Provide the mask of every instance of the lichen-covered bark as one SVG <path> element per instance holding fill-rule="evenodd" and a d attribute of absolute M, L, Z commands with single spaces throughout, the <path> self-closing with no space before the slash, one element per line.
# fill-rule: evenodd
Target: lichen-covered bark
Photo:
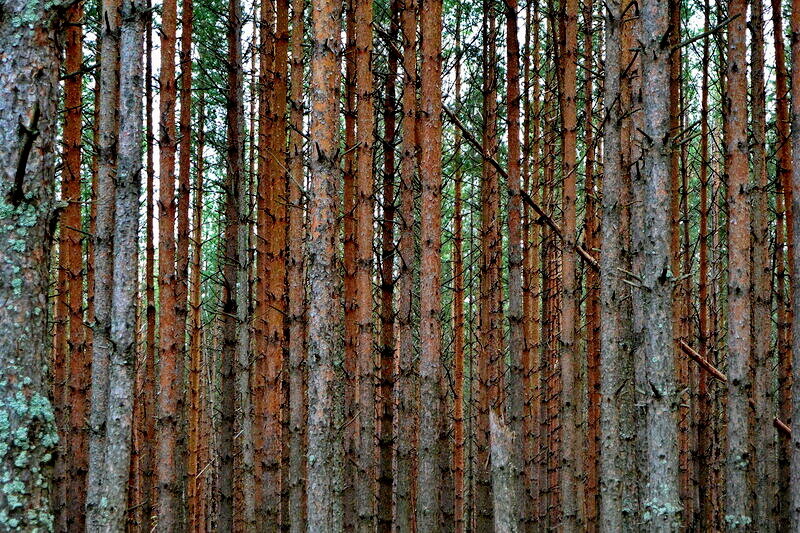
<path fill-rule="evenodd" d="M 48 264 L 56 217 L 54 192 L 56 155 L 56 106 L 59 100 L 59 50 L 57 40 L 59 2 L 32 2 L 13 0 L 4 2 L 0 31 L 0 49 L 3 57 L 0 80 L 6 89 L 0 96 L 0 162 L 0 227 L 4 236 L 0 257 L 0 292 L 4 303 L 0 312 L 0 329 L 5 340 L 0 348 L 0 366 L 4 369 L 0 385 L 0 473 L 4 481 L 0 493 L 0 530 L 51 530 L 54 526 L 49 502 L 53 458 L 58 440 L 53 410 L 48 398 L 48 386 L 45 380 L 50 352 L 47 325 Z"/>
<path fill-rule="evenodd" d="M 342 452 L 340 433 L 336 424 L 339 398 L 336 393 L 338 379 L 336 341 L 339 318 L 336 302 L 337 271 L 335 242 L 337 233 L 337 183 L 340 176 L 338 156 L 338 99 L 341 14 L 341 4 L 331 0 L 313 0 L 311 4 L 312 14 L 312 41 L 309 131 L 311 140 L 310 163 L 308 250 L 309 297 L 308 314 L 308 447 L 307 510 L 309 531 L 339 531 L 343 525 L 341 499 Z"/>
<path fill-rule="evenodd" d="M 643 500 L 643 518 L 649 529 L 663 531 L 674 531 L 681 527 L 681 506 L 678 484 L 677 412 L 679 399 L 676 381 L 671 312 L 674 277 L 670 268 L 670 188 L 669 157 L 672 141 L 669 131 L 669 33 L 668 6 L 662 2 L 647 0 L 641 6 L 640 32 L 642 81 L 640 90 L 642 110 L 642 160 L 638 168 L 641 173 L 643 203 L 634 205 L 641 232 L 633 250 L 638 256 L 634 271 L 641 280 L 637 288 L 643 320 L 636 324 L 641 341 L 641 352 L 646 372 L 646 390 L 641 391 L 646 405 L 646 431 L 645 470 L 647 479 Z"/>
<path fill-rule="evenodd" d="M 729 15 L 738 17 L 728 26 L 727 61 L 727 89 L 724 99 L 726 110 L 727 131 L 725 140 L 728 216 L 728 380 L 727 419 L 728 423 L 726 465 L 726 504 L 724 514 L 724 526 L 730 530 L 745 530 L 753 527 L 753 494 L 749 477 L 752 471 L 752 454 L 750 446 L 751 409 L 749 402 L 752 392 L 750 362 L 751 352 L 750 292 L 751 288 L 750 263 L 750 225 L 748 144 L 747 139 L 748 121 L 747 101 L 746 4 L 745 0 L 734 0 L 729 5 Z"/>

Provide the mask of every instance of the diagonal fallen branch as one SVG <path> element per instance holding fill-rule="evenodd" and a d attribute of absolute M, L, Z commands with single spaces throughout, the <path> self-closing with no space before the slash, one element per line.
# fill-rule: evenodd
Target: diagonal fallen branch
<path fill-rule="evenodd" d="M 488 162 L 500 173 L 503 178 L 507 179 L 507 172 L 503 166 L 493 157 L 489 154 L 485 152 L 482 145 L 463 124 L 453 112 L 448 107 L 443 106 L 444 111 L 450 120 L 462 133 L 464 137 L 481 155 L 484 159 Z M 561 229 L 555 221 L 541 209 L 541 208 L 530 196 L 526 191 L 520 190 L 523 201 L 536 212 L 542 222 L 544 222 L 562 241 L 567 242 Z M 576 242 L 573 246 L 578 255 L 594 270 L 599 271 L 599 264 L 592 254 Z"/>
<path fill-rule="evenodd" d="M 702 368 L 708 372 L 714 377 L 723 383 L 727 383 L 727 376 L 716 368 L 716 367 L 703 357 L 683 340 L 679 340 L 681 350 L 698 364 Z M 777 417 L 773 417 L 773 426 L 780 432 L 787 436 L 791 436 L 792 433 L 791 428 Z M 749 403 L 754 404 L 752 398 Z"/>

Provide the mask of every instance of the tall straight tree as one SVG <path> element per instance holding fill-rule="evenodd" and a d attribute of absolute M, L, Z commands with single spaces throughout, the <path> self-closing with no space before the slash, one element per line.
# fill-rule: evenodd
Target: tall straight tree
<path fill-rule="evenodd" d="M 145 3 L 141 0 L 123 0 L 120 10 L 121 25 L 119 55 L 119 117 L 127 117 L 125 121 L 120 121 L 117 148 L 117 166 L 115 180 L 113 252 L 113 283 L 110 339 L 113 349 L 109 365 L 106 428 L 106 443 L 104 482 L 106 489 L 101 505 L 106 522 L 101 530 L 118 531 L 123 529 L 127 515 L 127 487 L 130 463 L 133 404 L 134 363 L 136 359 L 137 341 L 136 329 L 138 302 L 138 242 L 139 204 L 142 164 L 142 148 L 143 56 Z"/>
<path fill-rule="evenodd" d="M 565 246 L 561 265 L 563 284 L 561 319 L 561 349 L 559 355 L 562 387 L 561 398 L 561 452 L 560 483 L 561 488 L 563 521 L 566 530 L 576 530 L 582 526 L 582 507 L 578 493 L 582 475 L 577 456 L 577 449 L 569 443 L 577 442 L 580 427 L 579 396 L 580 390 L 575 339 L 578 305 L 576 270 L 576 256 L 572 250 L 576 241 L 576 163 L 577 159 L 576 142 L 577 117 L 576 112 L 577 28 L 577 0 L 566 0 L 563 5 L 563 48 L 560 52 L 558 62 L 561 83 L 560 100 L 563 131 L 562 147 L 563 151 L 562 166 L 563 179 L 562 200 Z"/>
<path fill-rule="evenodd" d="M 420 131 L 424 137 L 420 139 L 420 179 L 422 188 L 420 229 L 421 251 L 420 274 L 420 416 L 418 474 L 417 526 L 422 531 L 434 531 L 438 528 L 439 488 L 436 464 L 439 423 L 439 390 L 441 371 L 441 327 L 440 316 L 441 252 L 442 120 L 441 54 L 442 28 L 442 0 L 422 0 L 420 7 L 421 62 L 420 73 Z"/>
<path fill-rule="evenodd" d="M 800 212 L 800 162 L 800 41 L 797 37 L 800 33 L 800 0 L 792 0 L 791 21 L 791 30 L 793 37 L 791 43 L 791 96 L 792 106 L 791 110 L 792 170 L 792 211 L 795 215 Z M 792 516 L 790 521 L 794 524 L 800 524 L 800 431 L 793 431 L 792 436 L 792 449 L 790 483 Z M 792 329 L 792 351 L 796 354 L 800 348 L 800 293 L 797 289 L 800 275 L 800 264 L 797 253 L 793 260 L 792 280 L 794 284 L 792 307 L 793 314 Z M 800 379 L 794 379 L 792 386 L 793 406 L 793 420 L 800 420 Z M 800 217 L 794 216 L 791 223 L 793 228 L 793 239 L 800 238 Z M 800 249 L 797 242 L 793 242 L 795 249 Z"/>
<path fill-rule="evenodd" d="M 727 60 L 727 91 L 725 98 L 727 129 L 725 141 L 728 215 L 728 352 L 728 381 L 727 418 L 729 428 L 736 428 L 727 435 L 725 525 L 730 529 L 747 527 L 752 519 L 753 495 L 750 479 L 752 457 L 749 434 L 751 417 L 749 401 L 752 388 L 750 366 L 751 349 L 750 296 L 751 287 L 750 264 L 750 208 L 748 198 L 749 173 L 747 140 L 748 122 L 747 97 L 746 0 L 733 0 L 729 6 L 729 16 L 737 17 L 728 25 Z"/>
<path fill-rule="evenodd" d="M 396 87 L 399 52 L 394 44 L 388 52 L 387 71 L 384 87 L 385 93 L 383 110 L 384 126 L 383 152 L 384 160 L 384 169 L 382 184 L 383 219 L 381 223 L 381 254 L 380 268 L 381 304 L 380 310 L 381 326 L 379 342 L 380 368 L 378 399 L 379 433 L 378 499 L 377 503 L 379 531 L 390 531 L 392 526 L 393 444 L 394 407 L 393 392 L 395 365 L 394 338 L 395 334 L 393 301 L 394 297 L 394 261 L 395 191 L 396 95 Z M 399 0 L 392 0 L 390 7 L 390 36 L 393 42 L 397 42 Z"/>
<path fill-rule="evenodd" d="M 764 75 L 764 58 L 765 54 L 763 0 L 751 0 L 751 64 L 750 101 L 752 109 L 752 157 L 753 187 L 750 193 L 751 209 L 751 232 L 750 273 L 752 281 L 751 324 L 751 364 L 754 368 L 753 395 L 755 403 L 751 421 L 754 428 L 768 428 L 771 422 L 772 402 L 772 382 L 769 355 L 771 338 L 763 333 L 771 330 L 771 296 L 770 285 L 773 266 L 769 259 L 768 199 L 766 157 L 766 91 Z M 754 454 L 754 480 L 757 487 L 753 520 L 754 527 L 762 532 L 770 530 L 772 508 L 775 500 L 775 481 L 773 477 L 777 469 L 774 432 L 761 430 L 754 432 L 754 445 L 758 453 Z"/>
<path fill-rule="evenodd" d="M 59 2 L 30 4 L 24 1 L 4 2 L 0 38 L 5 60 L 0 71 L 0 80 L 8 88 L 0 98 L 0 122 L 2 126 L 0 156 L 4 170 L 0 182 L 2 197 L 0 225 L 5 236 L 0 271 L 0 290 L 6 303 L 0 311 L 0 327 L 6 340 L 0 350 L 0 363 L 4 371 L 0 394 L 3 405 L 3 429 L 0 441 L 4 450 L 0 468 L 7 481 L 0 502 L 3 512 L 1 528 L 11 530 L 51 530 L 54 522 L 49 503 L 50 494 L 51 460 L 58 441 L 46 378 L 49 338 L 47 319 L 48 267 L 50 248 L 53 238 L 51 226 L 55 223 L 55 181 L 57 118 L 56 108 L 59 98 L 59 51 L 57 38 L 59 9 L 67 6 Z"/>
<path fill-rule="evenodd" d="M 303 241 L 305 227 L 302 191 L 303 180 L 303 93 L 304 73 L 303 62 L 304 0 L 294 0 L 292 7 L 291 60 L 291 94 L 289 172 L 288 258 L 289 362 L 290 382 L 289 391 L 290 397 L 289 492 L 289 511 L 292 517 L 291 531 L 298 533 L 306 530 L 306 463 L 305 459 L 307 406 L 306 401 L 306 331 L 304 254 Z"/>
<path fill-rule="evenodd" d="M 375 364 L 373 352 L 374 341 L 372 307 L 372 280 L 374 264 L 373 243 L 373 154 L 374 120 L 372 59 L 372 0 L 356 0 L 354 8 L 354 19 L 356 28 L 355 57 L 357 100 L 356 132 L 357 148 L 355 224 L 356 228 L 356 270 L 355 274 L 357 339 L 356 344 L 357 370 L 356 407 L 357 412 L 356 475 L 355 480 L 359 531 L 371 531 L 375 529 L 376 512 L 375 501 L 377 474 L 375 447 L 376 428 L 375 421 Z"/>
<path fill-rule="evenodd" d="M 776 165 L 776 209 L 777 213 L 776 228 L 776 274 L 778 333 L 778 416 L 783 420 L 791 419 L 792 406 L 791 377 L 791 303 L 787 297 L 785 286 L 787 282 L 784 247 L 789 249 L 789 263 L 793 258 L 791 202 L 792 194 L 792 145 L 790 137 L 789 94 L 781 0 L 771 0 L 772 11 L 774 51 L 776 61 L 775 73 L 777 154 Z M 790 523 L 790 472 L 791 438 L 781 434 L 779 438 L 778 468 L 779 512 L 782 523 Z M 790 294 L 792 282 L 788 279 L 790 287 Z M 789 264 L 790 273 L 793 267 Z"/>
<path fill-rule="evenodd" d="M 336 345 L 335 334 L 338 317 L 335 294 L 336 280 L 336 255 L 337 183 L 339 179 L 338 142 L 338 57 L 340 53 L 341 4 L 332 0 L 312 0 L 312 39 L 309 131 L 311 140 L 310 163 L 308 250 L 309 257 L 308 362 L 308 444 L 307 513 L 309 530 L 336 531 L 343 527 L 343 515 L 338 489 L 342 471 L 342 455 L 336 422 L 338 407 L 337 394 Z"/>
<path fill-rule="evenodd" d="M 175 189 L 175 160 L 177 139 L 176 124 L 176 76 L 175 72 L 177 17 L 177 0 L 166 0 L 162 9 L 159 114 L 159 232 L 158 252 L 159 300 L 159 346 L 157 440 L 156 465 L 158 489 L 158 524 L 166 530 L 174 530 L 178 525 L 181 493 L 180 479 L 177 464 L 179 459 L 177 451 L 180 420 L 180 398 L 182 383 L 182 363 L 177 324 L 178 284 L 175 260 L 175 232 L 176 212 Z"/>
<path fill-rule="evenodd" d="M 70 7 L 67 13 L 67 24 L 65 30 L 65 61 L 64 104 L 65 108 L 63 138 L 64 148 L 61 199 L 67 204 L 61 217 L 59 251 L 60 256 L 59 277 L 65 280 L 60 288 L 59 300 L 65 307 L 67 332 L 64 345 L 69 356 L 68 386 L 65 398 L 55 398 L 56 403 L 65 402 L 69 406 L 69 441 L 66 446 L 69 468 L 65 494 L 67 507 L 66 528 L 85 529 L 85 516 L 86 474 L 88 467 L 88 436 L 86 422 L 89 409 L 88 400 L 91 359 L 85 349 L 83 317 L 83 291 L 81 213 L 81 147 L 83 42 L 82 19 L 84 15 L 83 3 L 77 2 Z"/>
<path fill-rule="evenodd" d="M 507 174 L 508 188 L 507 213 L 508 239 L 508 305 L 509 339 L 508 345 L 511 364 L 509 379 L 509 395 L 508 410 L 509 428 L 517 442 L 522 442 L 526 390 L 525 389 L 523 355 L 524 343 L 523 318 L 522 239 L 522 212 L 520 190 L 520 124 L 519 43 L 517 32 L 518 5 L 516 0 L 508 0 L 506 4 L 507 65 L 506 72 L 506 95 L 508 119 L 507 139 L 508 147 L 508 170 Z M 523 483 L 524 446 L 516 445 L 513 449 L 511 493 L 515 498 L 521 498 Z"/>
<path fill-rule="evenodd" d="M 630 320 L 625 315 L 624 302 L 630 299 L 630 289 L 619 275 L 618 268 L 627 268 L 629 252 L 630 219 L 627 206 L 630 200 L 629 181 L 624 178 L 622 148 L 624 109 L 621 96 L 623 13 L 620 2 L 612 1 L 606 11 L 605 26 L 605 72 L 603 101 L 605 109 L 603 146 L 602 245 L 603 252 L 600 256 L 600 345 L 600 441 L 599 488 L 602 495 L 599 507 L 598 526 L 600 530 L 617 531 L 632 528 L 632 515 L 624 510 L 632 506 L 624 478 L 624 471 L 630 467 L 631 441 L 622 437 L 626 427 L 626 403 L 632 403 L 631 387 L 624 387 L 631 371 Z"/>
<path fill-rule="evenodd" d="M 397 412 L 395 464 L 395 526 L 400 530 L 411 530 L 414 524 L 415 462 L 417 427 L 416 420 L 418 415 L 417 374 L 413 328 L 412 330 L 414 288 L 412 272 L 416 262 L 414 237 L 415 175 L 418 145 L 416 136 L 417 82 L 417 0 L 406 0 L 400 15 L 403 50 L 402 134 L 401 146 L 399 236 L 398 250 L 399 260 L 399 271 L 397 283 L 397 338 L 396 351 L 398 355 L 395 397 Z"/>
<path fill-rule="evenodd" d="M 642 126 L 642 162 L 636 167 L 641 171 L 643 204 L 635 204 L 641 235 L 633 252 L 639 255 L 634 273 L 639 277 L 641 286 L 637 288 L 643 321 L 637 325 L 642 344 L 642 358 L 647 361 L 646 376 L 650 389 L 643 392 L 646 399 L 646 437 L 645 464 L 644 517 L 651 528 L 665 531 L 679 529 L 681 521 L 681 506 L 678 485 L 677 413 L 679 401 L 676 381 L 671 314 L 674 277 L 670 274 L 670 209 L 669 156 L 672 140 L 669 130 L 669 21 L 667 3 L 647 0 L 641 4 L 640 20 L 641 64 L 641 83 Z"/>

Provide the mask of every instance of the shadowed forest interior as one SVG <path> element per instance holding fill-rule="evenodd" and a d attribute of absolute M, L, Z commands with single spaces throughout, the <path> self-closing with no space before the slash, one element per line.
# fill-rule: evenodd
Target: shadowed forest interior
<path fill-rule="evenodd" d="M 800 0 L 47 0 L 0 0 L 0 362 L 0 530 L 111 531 L 498 531 L 788 531 L 800 524 L 800 435 L 791 429 L 800 412 L 800 379 L 793 381 L 792 354 L 800 352 L 800 168 Z"/>

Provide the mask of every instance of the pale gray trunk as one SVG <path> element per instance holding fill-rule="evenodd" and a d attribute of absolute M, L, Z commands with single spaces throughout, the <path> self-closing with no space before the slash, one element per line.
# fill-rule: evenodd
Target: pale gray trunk
<path fill-rule="evenodd" d="M 641 224 L 641 239 L 635 252 L 639 254 L 638 287 L 644 320 L 640 324 L 641 351 L 646 369 L 646 388 L 642 391 L 646 406 L 646 484 L 643 501 L 643 518 L 650 531 L 678 531 L 681 526 L 681 505 L 678 486 L 677 409 L 680 402 L 677 389 L 673 351 L 672 304 L 673 276 L 670 270 L 670 207 L 669 156 L 672 140 L 669 134 L 669 74 L 668 11 L 667 3 L 654 0 L 646 0 L 641 4 L 640 33 L 642 68 L 641 94 L 643 115 L 642 142 L 642 204 L 633 204 Z"/>
<path fill-rule="evenodd" d="M 520 500 L 518 467 L 516 465 L 516 449 L 518 445 L 515 435 L 493 410 L 490 414 L 490 444 L 494 521 L 495 531 L 506 533 L 515 533 L 519 531 Z"/>
<path fill-rule="evenodd" d="M 94 242 L 94 310 L 91 397 L 89 449 L 89 469 L 87 477 L 86 523 L 89 530 L 99 529 L 106 521 L 103 503 L 106 478 L 105 471 L 106 423 L 109 380 L 109 367 L 112 349 L 111 340 L 111 311 L 112 289 L 116 151 L 118 132 L 118 105 L 119 81 L 117 75 L 119 63 L 119 0 L 103 0 L 101 11 L 103 21 L 100 48 L 99 99 L 94 103 L 98 108 L 98 174 L 94 200 L 96 212 Z"/>
<path fill-rule="evenodd" d="M 120 62 L 120 114 L 115 201 L 112 307 L 110 336 L 113 349 L 109 366 L 106 428 L 104 500 L 101 504 L 106 518 L 98 530 L 107 531 L 122 531 L 125 527 L 127 504 L 127 490 L 130 459 L 133 400 L 134 365 L 136 358 L 136 314 L 137 310 L 139 201 L 142 164 L 142 128 L 144 4 L 141 0 L 123 0 L 121 9 Z"/>

